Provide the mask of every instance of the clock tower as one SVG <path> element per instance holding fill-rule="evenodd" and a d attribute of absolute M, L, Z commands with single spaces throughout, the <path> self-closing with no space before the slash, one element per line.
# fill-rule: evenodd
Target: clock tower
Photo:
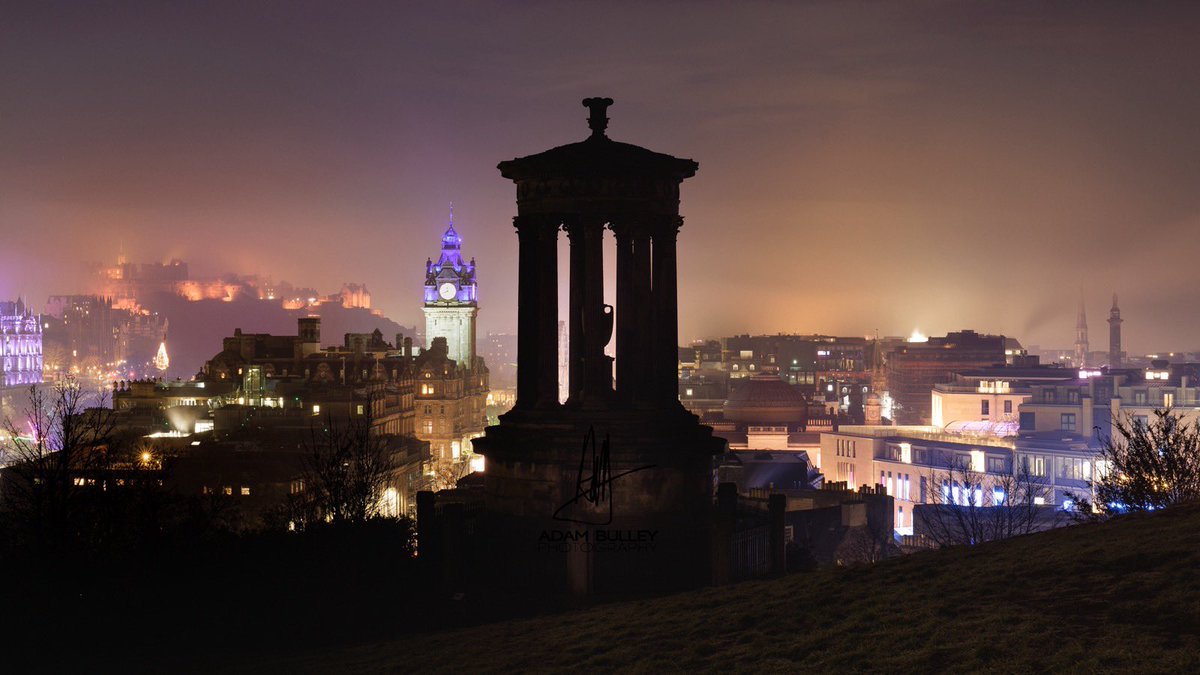
<path fill-rule="evenodd" d="M 449 350 L 448 357 L 470 371 L 475 368 L 476 345 L 476 318 L 478 313 L 475 262 L 472 258 L 469 263 L 463 259 L 461 250 L 462 240 L 455 230 L 451 211 L 450 225 L 441 239 L 441 253 L 438 261 L 427 260 L 423 310 L 426 318 L 425 339 L 428 347 L 437 336 L 446 338 Z"/>

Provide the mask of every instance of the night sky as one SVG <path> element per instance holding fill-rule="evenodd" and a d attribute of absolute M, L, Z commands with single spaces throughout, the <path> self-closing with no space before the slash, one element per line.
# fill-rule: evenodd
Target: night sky
<path fill-rule="evenodd" d="M 1129 351 L 1200 348 L 1200 273 L 1200 3 L 1073 3 L 1056 6 L 941 2 L 915 4 L 659 3 L 421 3 L 379 2 L 63 3 L 0 3 L 0 299 L 24 293 L 35 299 L 75 289 L 84 260 L 114 260 L 122 243 L 130 260 L 187 259 L 195 275 L 259 273 L 333 292 L 345 281 L 366 282 L 378 307 L 405 325 L 418 322 L 424 260 L 435 253 L 450 200 L 467 250 L 480 263 L 481 330 L 514 330 L 516 285 L 515 189 L 495 169 L 497 162 L 587 137 L 583 96 L 612 96 L 610 137 L 699 161 L 699 174 L 683 185 L 680 340 L 738 332 L 939 333 L 965 327 L 1014 335 L 1027 344 L 1070 346 L 1081 287 L 1088 301 L 1093 349 L 1106 348 L 1105 318 L 1112 291 L 1120 292 Z"/>

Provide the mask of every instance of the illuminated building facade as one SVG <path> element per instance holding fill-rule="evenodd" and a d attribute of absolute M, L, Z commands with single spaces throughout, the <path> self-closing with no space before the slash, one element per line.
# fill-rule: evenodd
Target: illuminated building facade
<path fill-rule="evenodd" d="M 1079 370 L 1039 364 L 1037 356 L 1021 356 L 1016 365 L 982 368 L 955 372 L 950 381 L 934 384 L 931 397 L 931 425 L 942 429 L 955 424 L 969 424 L 978 429 L 991 425 L 998 429 L 1005 425 L 1015 429 L 1019 421 L 1020 406 L 1031 399 L 1033 386 L 1073 381 L 1077 379 Z"/>
<path fill-rule="evenodd" d="M 453 481 L 469 472 L 483 470 L 482 457 L 473 455 L 471 441 L 483 434 L 487 421 L 488 376 L 486 368 L 482 368 L 481 358 L 473 370 L 449 357 L 447 340 L 443 337 L 434 337 L 432 346 L 415 358 L 414 365 L 416 384 L 415 403 L 416 437 L 429 443 L 431 456 L 436 466 L 440 488 L 453 487 Z"/>
<path fill-rule="evenodd" d="M 400 350 L 385 341 L 378 331 L 369 335 L 345 334 L 343 346 L 322 348 L 319 316 L 298 318 L 298 335 L 247 334 L 236 328 L 234 336 L 225 338 L 223 350 L 206 363 L 201 373 L 201 379 L 220 382 L 232 380 L 244 383 L 251 368 L 260 369 L 266 399 L 281 400 L 282 409 L 295 408 L 312 415 L 332 413 L 338 416 L 371 415 L 373 428 L 380 434 L 411 435 L 415 433 L 414 408 L 415 379 L 411 339 L 402 340 Z M 252 397 L 262 392 L 245 392 Z"/>
<path fill-rule="evenodd" d="M 7 387 L 37 384 L 43 381 L 43 358 L 42 325 L 41 319 L 30 310 L 22 300 L 0 303 L 0 386 Z"/>
<path fill-rule="evenodd" d="M 298 335 L 243 334 L 239 329 L 225 341 L 225 349 L 204 365 L 203 377 L 212 381 L 244 380 L 253 368 L 261 371 L 262 388 L 243 385 L 240 397 L 261 397 L 284 410 L 294 409 L 313 416 L 332 414 L 341 417 L 370 415 L 373 428 L 380 434 L 413 436 L 429 443 L 436 472 L 447 480 L 483 467 L 478 459 L 472 465 L 471 440 L 484 432 L 489 381 L 483 358 L 476 358 L 472 369 L 450 358 L 445 337 L 435 337 L 431 347 L 414 356 L 411 339 L 402 340 L 402 350 L 385 341 L 378 331 L 371 334 L 345 334 L 342 347 L 322 347 L 319 317 L 305 317 L 298 320 Z"/>

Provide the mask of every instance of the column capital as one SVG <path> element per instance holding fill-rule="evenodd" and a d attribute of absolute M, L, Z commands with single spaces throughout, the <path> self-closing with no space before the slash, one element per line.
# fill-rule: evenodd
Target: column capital
<path fill-rule="evenodd" d="M 652 233 L 655 237 L 659 237 L 666 236 L 675 237 L 678 233 L 682 226 L 683 220 L 682 216 L 676 215 L 659 215 L 648 217 L 647 223 Z"/>
<path fill-rule="evenodd" d="M 574 239 L 573 235 L 582 233 L 593 234 L 597 232 L 601 232 L 607 221 L 604 217 L 583 215 L 572 215 L 562 218 L 561 229 L 566 232 L 569 239 Z"/>
<path fill-rule="evenodd" d="M 534 215 L 518 215 L 513 218 L 513 226 L 518 232 L 541 231 L 547 229 L 557 230 L 563 221 L 562 217 L 552 214 L 536 214 Z"/>

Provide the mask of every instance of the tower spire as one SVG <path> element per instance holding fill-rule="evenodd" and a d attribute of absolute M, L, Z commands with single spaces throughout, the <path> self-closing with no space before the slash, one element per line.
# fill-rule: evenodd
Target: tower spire
<path fill-rule="evenodd" d="M 1077 318 L 1075 348 L 1075 364 L 1081 368 L 1087 367 L 1088 354 L 1090 350 L 1088 339 L 1088 331 L 1085 306 L 1082 288 L 1080 291 L 1080 303 Z"/>
<path fill-rule="evenodd" d="M 1124 353 L 1121 348 L 1121 324 L 1123 323 L 1118 305 L 1117 295 L 1114 291 L 1113 298 L 1113 302 L 1108 321 L 1110 328 L 1109 353 L 1109 364 L 1111 368 L 1120 368 L 1124 357 Z"/>

